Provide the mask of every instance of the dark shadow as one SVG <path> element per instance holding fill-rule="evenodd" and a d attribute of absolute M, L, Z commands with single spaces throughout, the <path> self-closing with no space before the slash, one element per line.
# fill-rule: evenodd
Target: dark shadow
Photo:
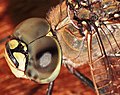
<path fill-rule="evenodd" d="M 42 88 L 43 85 L 36 85 L 34 88 L 30 89 L 28 93 L 25 95 L 34 95 L 38 90 Z"/>
<path fill-rule="evenodd" d="M 13 24 L 17 25 L 17 24 L 26 19 L 32 17 L 38 17 L 45 18 L 46 16 L 46 14 L 51 8 L 52 7 L 56 6 L 59 2 L 59 0 L 9 0 L 8 5 L 8 7 L 7 12 L 13 22 Z"/>

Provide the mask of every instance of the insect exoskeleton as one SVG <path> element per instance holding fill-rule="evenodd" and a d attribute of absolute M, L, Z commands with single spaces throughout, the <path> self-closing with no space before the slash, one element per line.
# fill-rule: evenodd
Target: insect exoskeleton
<path fill-rule="evenodd" d="M 14 75 L 19 78 L 25 78 L 30 79 L 42 84 L 44 83 L 48 83 L 54 80 L 58 76 L 61 66 L 61 56 L 62 58 L 61 49 L 59 43 L 56 39 L 56 36 L 50 31 L 51 29 L 49 24 L 45 19 L 37 18 L 32 18 L 28 19 L 19 24 L 14 31 L 12 37 L 7 41 L 5 51 L 6 59 L 11 70 Z"/>

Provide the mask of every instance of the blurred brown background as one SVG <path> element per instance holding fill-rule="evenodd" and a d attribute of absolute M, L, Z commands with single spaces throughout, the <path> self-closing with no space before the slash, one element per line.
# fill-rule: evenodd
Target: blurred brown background
<path fill-rule="evenodd" d="M 50 8 L 56 6 L 59 2 L 59 0 L 0 0 L 0 40 L 6 37 L 11 34 L 15 26 L 22 21 L 28 18 L 33 17 L 40 17 L 45 18 L 46 16 L 46 14 Z M 1 43 L 0 44 L 0 95 L 45 95 L 46 89 L 47 89 L 47 85 L 41 85 L 37 83 L 35 83 L 29 80 L 22 79 L 18 79 L 14 77 L 14 76 L 9 69 L 5 60 L 3 56 L 4 54 L 4 46 L 5 42 Z M 95 95 L 94 91 L 90 88 L 85 85 L 75 77 L 71 74 L 68 71 L 63 65 L 60 74 L 57 79 L 56 79 L 54 88 L 53 95 Z M 88 65 L 84 65 L 79 68 L 78 69 L 83 73 L 90 78 L 90 71 Z"/>

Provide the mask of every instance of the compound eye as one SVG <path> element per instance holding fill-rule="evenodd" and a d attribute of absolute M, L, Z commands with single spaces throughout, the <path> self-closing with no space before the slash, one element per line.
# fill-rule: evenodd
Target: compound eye
<path fill-rule="evenodd" d="M 56 39 L 55 39 L 51 37 L 46 36 L 44 37 L 39 39 L 29 45 L 28 47 L 30 51 L 29 50 L 30 59 L 26 70 L 26 74 L 29 78 L 42 84 L 43 83 L 48 83 L 54 80 L 58 75 L 60 70 L 61 64 L 61 50 L 59 44 Z"/>
<path fill-rule="evenodd" d="M 50 30 L 50 26 L 46 20 L 45 19 L 37 18 L 30 18 L 22 22 L 16 27 L 14 31 L 15 31 L 13 34 L 15 37 L 23 41 L 27 44 L 28 44 L 34 40 L 38 38 L 46 35 Z"/>

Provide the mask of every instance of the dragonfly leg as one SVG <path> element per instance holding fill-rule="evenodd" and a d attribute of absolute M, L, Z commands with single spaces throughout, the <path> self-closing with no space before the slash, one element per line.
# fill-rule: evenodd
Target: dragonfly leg
<path fill-rule="evenodd" d="M 53 81 L 49 83 L 46 95 L 52 95 L 52 93 L 54 85 L 54 81 Z"/>
<path fill-rule="evenodd" d="M 94 85 L 92 81 L 80 72 L 71 66 L 66 64 L 67 69 L 80 80 L 85 84 L 92 88 L 93 89 L 94 89 Z"/>
<path fill-rule="evenodd" d="M 81 81 L 88 86 L 94 90 L 95 90 L 95 88 L 93 82 L 87 77 L 79 71 L 77 70 L 73 67 L 67 64 L 66 65 L 67 69 L 74 75 Z M 104 93 L 104 89 L 100 89 L 99 91 L 101 95 L 102 94 Z"/>

